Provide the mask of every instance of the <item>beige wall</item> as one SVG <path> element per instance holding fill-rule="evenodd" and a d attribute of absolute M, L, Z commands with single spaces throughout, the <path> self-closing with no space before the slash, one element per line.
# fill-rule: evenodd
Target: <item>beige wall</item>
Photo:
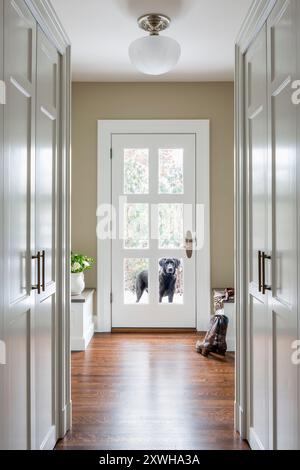
<path fill-rule="evenodd" d="M 211 119 L 211 247 L 212 269 L 212 287 L 232 286 L 234 281 L 234 159 L 233 140 L 234 108 L 233 83 L 215 83 L 73 83 L 73 131 L 72 154 L 72 249 L 96 257 L 96 217 L 97 119 Z M 96 270 L 95 268 L 86 275 L 87 287 L 96 287 Z"/>

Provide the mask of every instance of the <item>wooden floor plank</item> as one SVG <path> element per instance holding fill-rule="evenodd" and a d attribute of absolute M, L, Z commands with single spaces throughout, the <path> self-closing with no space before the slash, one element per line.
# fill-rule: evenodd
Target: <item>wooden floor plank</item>
<path fill-rule="evenodd" d="M 57 449 L 82 450 L 139 450 L 182 449 L 186 450 L 223 449 L 247 450 L 249 446 L 233 431 L 234 409 L 234 355 L 228 354 L 225 358 L 213 357 L 205 358 L 195 352 L 195 343 L 199 336 L 195 333 L 140 333 L 100 334 L 95 335 L 87 351 L 72 354 L 72 379 L 73 429 L 57 445 Z"/>

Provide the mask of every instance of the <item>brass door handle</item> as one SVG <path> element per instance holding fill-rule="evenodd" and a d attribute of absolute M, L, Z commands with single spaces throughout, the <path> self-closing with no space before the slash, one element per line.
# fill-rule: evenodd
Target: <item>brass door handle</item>
<path fill-rule="evenodd" d="M 188 259 L 191 259 L 193 254 L 193 241 L 194 243 L 193 237 L 191 231 L 189 231 L 186 233 L 185 246 L 186 254 Z"/>
<path fill-rule="evenodd" d="M 45 256 L 45 250 L 43 250 L 41 255 L 42 263 L 42 291 L 45 292 L 45 261 L 46 263 Z"/>
<path fill-rule="evenodd" d="M 265 271 L 265 262 L 266 260 L 270 260 L 272 259 L 271 256 L 266 255 L 266 253 L 264 252 L 262 252 L 262 294 L 265 295 L 267 290 L 270 291 L 272 290 L 271 286 L 266 285 L 266 283 L 265 276 L 266 278 Z"/>
<path fill-rule="evenodd" d="M 33 286 L 32 285 L 32 290 L 37 290 L 38 294 L 42 293 L 41 292 L 41 272 L 40 265 L 41 255 L 40 250 L 37 254 L 37 255 L 32 256 L 32 260 L 37 260 L 37 284 Z"/>

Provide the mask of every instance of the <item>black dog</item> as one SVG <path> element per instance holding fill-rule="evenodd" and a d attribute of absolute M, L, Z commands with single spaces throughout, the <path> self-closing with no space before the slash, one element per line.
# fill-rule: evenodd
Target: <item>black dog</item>
<path fill-rule="evenodd" d="M 175 295 L 176 279 L 176 273 L 181 263 L 179 259 L 167 259 L 165 258 L 160 260 L 159 265 L 160 263 L 161 269 L 159 275 L 159 302 L 162 302 L 163 297 L 168 296 L 169 303 L 173 303 L 174 293 Z M 138 304 L 145 290 L 148 292 L 148 271 L 143 271 L 137 275 L 136 284 L 137 302 Z"/>

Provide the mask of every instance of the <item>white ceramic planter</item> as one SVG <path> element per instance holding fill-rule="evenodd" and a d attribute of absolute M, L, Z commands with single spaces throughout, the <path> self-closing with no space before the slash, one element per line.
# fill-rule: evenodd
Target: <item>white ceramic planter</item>
<path fill-rule="evenodd" d="M 85 288 L 84 273 L 71 273 L 71 294 L 74 295 L 79 295 L 83 292 Z"/>

